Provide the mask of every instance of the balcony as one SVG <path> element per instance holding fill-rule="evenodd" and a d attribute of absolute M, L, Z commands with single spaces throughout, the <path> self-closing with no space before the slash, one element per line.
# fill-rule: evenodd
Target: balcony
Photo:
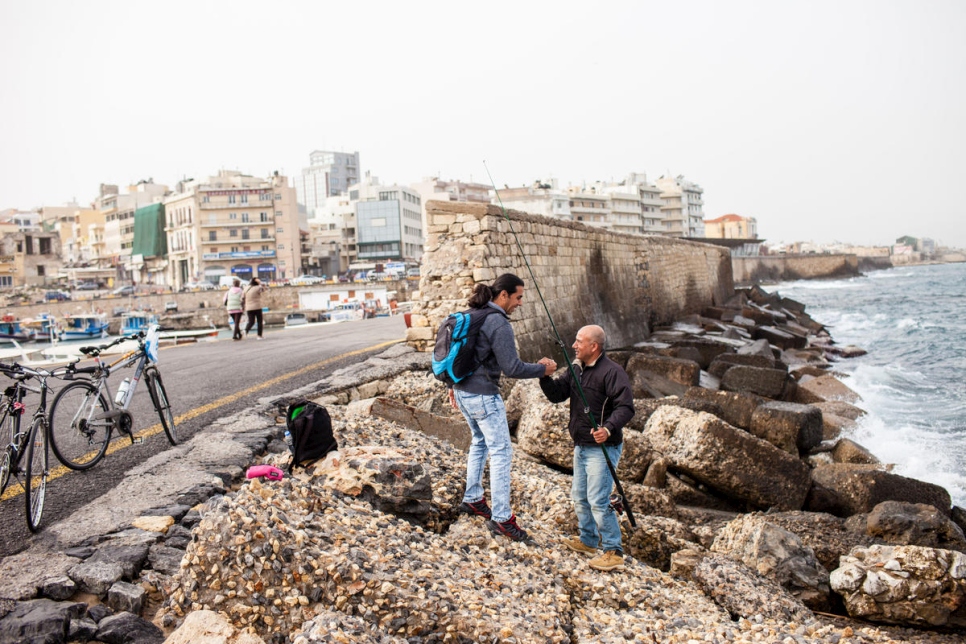
<path fill-rule="evenodd" d="M 241 251 L 212 253 L 204 253 L 201 258 L 206 261 L 233 259 L 248 259 L 269 258 L 277 256 L 275 250 Z"/>

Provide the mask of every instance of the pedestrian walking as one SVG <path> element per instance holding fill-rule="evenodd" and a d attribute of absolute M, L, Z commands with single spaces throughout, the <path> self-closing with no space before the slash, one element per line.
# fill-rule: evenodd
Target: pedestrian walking
<path fill-rule="evenodd" d="M 247 323 L 245 329 L 246 337 L 257 321 L 257 340 L 263 340 L 263 312 L 262 297 L 265 287 L 257 277 L 253 277 L 244 294 L 244 309 L 247 315 Z"/>
<path fill-rule="evenodd" d="M 451 404 L 463 414 L 472 432 L 472 439 L 467 460 L 466 487 L 459 511 L 485 517 L 487 527 L 493 534 L 505 536 L 515 541 L 530 541 L 528 533 L 519 526 L 510 506 L 510 486 L 512 449 L 505 407 L 499 388 L 500 373 L 512 378 L 536 378 L 552 374 L 556 369 L 556 363 L 549 358 L 543 357 L 536 363 L 526 363 L 519 358 L 509 317 L 522 303 L 525 283 L 515 275 L 507 273 L 498 277 L 492 285 L 478 284 L 468 302 L 470 307 L 476 309 L 492 308 L 492 313 L 483 321 L 476 343 L 476 356 L 480 366 L 469 376 L 454 385 L 449 391 Z M 487 458 L 490 462 L 490 489 L 493 506 L 491 510 L 486 501 L 482 481 Z"/>
<path fill-rule="evenodd" d="M 224 303 L 228 313 L 233 323 L 233 340 L 241 340 L 242 336 L 240 328 L 240 323 L 243 312 L 243 301 L 244 293 L 241 287 L 241 281 L 236 276 L 233 280 L 233 285 L 229 288 L 224 297 Z"/>
<path fill-rule="evenodd" d="M 601 326 L 591 325 L 579 329 L 573 347 L 576 358 L 573 367 L 583 391 L 583 399 L 569 369 L 557 378 L 545 377 L 540 379 L 541 388 L 549 401 L 555 403 L 570 399 L 569 433 L 574 443 L 572 497 L 579 526 L 579 536 L 565 539 L 563 544 L 573 551 L 594 556 L 589 563 L 590 567 L 604 571 L 623 569 L 623 553 L 620 527 L 617 514 L 609 500 L 615 484 L 603 452 L 616 470 L 623 448 L 623 427 L 634 417 L 633 395 L 629 379 L 624 369 L 605 355 L 606 335 Z M 597 422 L 596 430 L 587 412 L 588 408 Z M 598 557 L 598 548 L 603 551 Z"/>

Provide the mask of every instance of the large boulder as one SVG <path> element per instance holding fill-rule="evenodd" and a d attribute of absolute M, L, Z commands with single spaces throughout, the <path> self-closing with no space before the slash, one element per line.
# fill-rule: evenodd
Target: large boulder
<path fill-rule="evenodd" d="M 734 353 L 718 355 L 708 367 L 708 372 L 712 375 L 718 378 L 723 377 L 724 373 L 736 365 L 751 366 L 763 368 L 776 368 L 776 360 L 770 355 L 751 354 L 751 355 Z"/>
<path fill-rule="evenodd" d="M 83 616 L 86 610 L 86 604 L 77 602 L 59 602 L 44 598 L 16 603 L 11 611 L 0 619 L 0 642 L 20 642 L 30 644 L 44 644 L 48 642 L 66 642 L 71 620 L 77 619 Z"/>
<path fill-rule="evenodd" d="M 711 554 L 701 559 L 694 568 L 692 574 L 693 578 L 706 594 L 731 614 L 733 618 L 752 618 L 758 615 L 783 622 L 796 622 L 801 624 L 811 619 L 812 615 L 808 608 L 799 600 L 793 597 L 778 584 L 759 575 L 740 562 L 721 554 Z"/>
<path fill-rule="evenodd" d="M 874 465 L 880 463 L 879 459 L 873 455 L 870 451 L 852 440 L 845 438 L 841 438 L 836 443 L 834 447 L 831 451 L 832 460 L 837 463 L 871 464 Z"/>
<path fill-rule="evenodd" d="M 931 505 L 907 503 L 895 501 L 886 501 L 875 506 L 867 517 L 867 534 L 890 545 L 916 545 L 926 547 L 956 550 L 966 553 L 966 539 L 961 528 L 945 515 Z"/>
<path fill-rule="evenodd" d="M 655 452 L 664 456 L 673 468 L 726 495 L 762 509 L 796 510 L 801 508 L 809 488 L 809 467 L 799 459 L 748 433 L 736 428 L 709 414 L 671 407 L 664 407 L 656 411 L 647 423 L 645 434 Z"/>
<path fill-rule="evenodd" d="M 522 451 L 543 461 L 567 470 L 573 470 L 573 442 L 568 432 L 569 416 L 569 401 L 558 404 L 551 404 L 545 397 L 536 380 L 520 381 L 515 388 L 513 395 L 517 400 L 522 410 L 517 430 L 517 444 Z"/>
<path fill-rule="evenodd" d="M 832 589 L 843 597 L 846 608 L 851 616 L 870 621 L 924 627 L 966 627 L 966 555 L 960 552 L 916 546 L 894 546 L 874 545 L 866 548 L 855 548 L 849 555 L 842 558 L 840 567 L 831 573 L 830 580 Z"/>
<path fill-rule="evenodd" d="M 825 513 L 798 511 L 791 512 L 772 512 L 767 514 L 766 518 L 769 523 L 781 527 L 798 536 L 804 544 L 813 550 L 817 559 L 827 571 L 831 571 L 839 566 L 840 557 L 849 553 L 854 547 L 870 545 L 873 541 L 866 533 L 863 525 L 854 525 L 845 519 Z"/>
<path fill-rule="evenodd" d="M 717 536 L 711 547 L 711 551 L 726 554 L 741 562 L 759 574 L 779 584 L 809 607 L 818 610 L 828 610 L 830 589 L 828 581 L 828 572 L 817 559 L 815 553 L 795 534 L 770 522 L 767 517 L 760 514 L 748 514 L 737 518 L 726 526 Z"/>
<path fill-rule="evenodd" d="M 870 512 L 877 504 L 889 500 L 929 504 L 948 516 L 951 508 L 950 494 L 940 486 L 884 471 L 881 466 L 843 463 L 816 466 L 811 472 L 812 488 L 809 493 L 806 509 L 817 512 L 824 512 L 843 517 Z"/>
<path fill-rule="evenodd" d="M 757 407 L 753 412 L 749 431 L 756 436 L 765 440 L 793 455 L 805 454 L 822 441 L 822 413 L 817 407 L 785 402 L 771 401 Z"/>
<path fill-rule="evenodd" d="M 250 633 L 242 632 L 231 624 L 225 616 L 210 610 L 199 610 L 188 613 L 182 625 L 165 640 L 165 644 L 265 644 L 264 640 L 256 635 Z"/>

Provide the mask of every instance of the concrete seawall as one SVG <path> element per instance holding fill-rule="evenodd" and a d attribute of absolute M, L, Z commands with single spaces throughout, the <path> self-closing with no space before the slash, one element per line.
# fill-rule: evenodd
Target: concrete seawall
<path fill-rule="evenodd" d="M 734 293 L 729 252 L 720 247 L 661 236 L 624 235 L 574 222 L 507 211 L 558 331 L 568 346 L 580 326 L 598 323 L 608 331 L 610 347 L 626 346 L 646 339 L 653 328 L 728 300 Z M 492 205 L 432 201 L 427 203 L 428 228 L 419 289 L 406 341 L 419 350 L 430 350 L 440 321 L 451 312 L 466 308 L 466 302 L 477 282 L 491 283 L 500 273 L 513 272 L 528 284 L 523 306 L 512 318 L 522 358 L 531 362 L 543 355 L 558 355 L 550 324 L 516 241 L 500 208 Z"/>
<path fill-rule="evenodd" d="M 853 254 L 811 254 L 807 255 L 791 255 L 740 257 L 732 257 L 733 283 L 741 285 L 803 279 L 832 278 L 859 275 L 859 258 Z"/>

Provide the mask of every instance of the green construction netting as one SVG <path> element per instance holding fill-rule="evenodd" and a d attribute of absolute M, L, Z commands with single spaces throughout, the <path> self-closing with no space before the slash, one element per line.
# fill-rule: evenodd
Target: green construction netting
<path fill-rule="evenodd" d="M 167 249 L 166 236 L 164 232 L 165 218 L 164 205 L 159 203 L 137 209 L 134 214 L 135 223 L 132 255 L 141 255 L 145 257 L 162 257 L 167 255 Z"/>

